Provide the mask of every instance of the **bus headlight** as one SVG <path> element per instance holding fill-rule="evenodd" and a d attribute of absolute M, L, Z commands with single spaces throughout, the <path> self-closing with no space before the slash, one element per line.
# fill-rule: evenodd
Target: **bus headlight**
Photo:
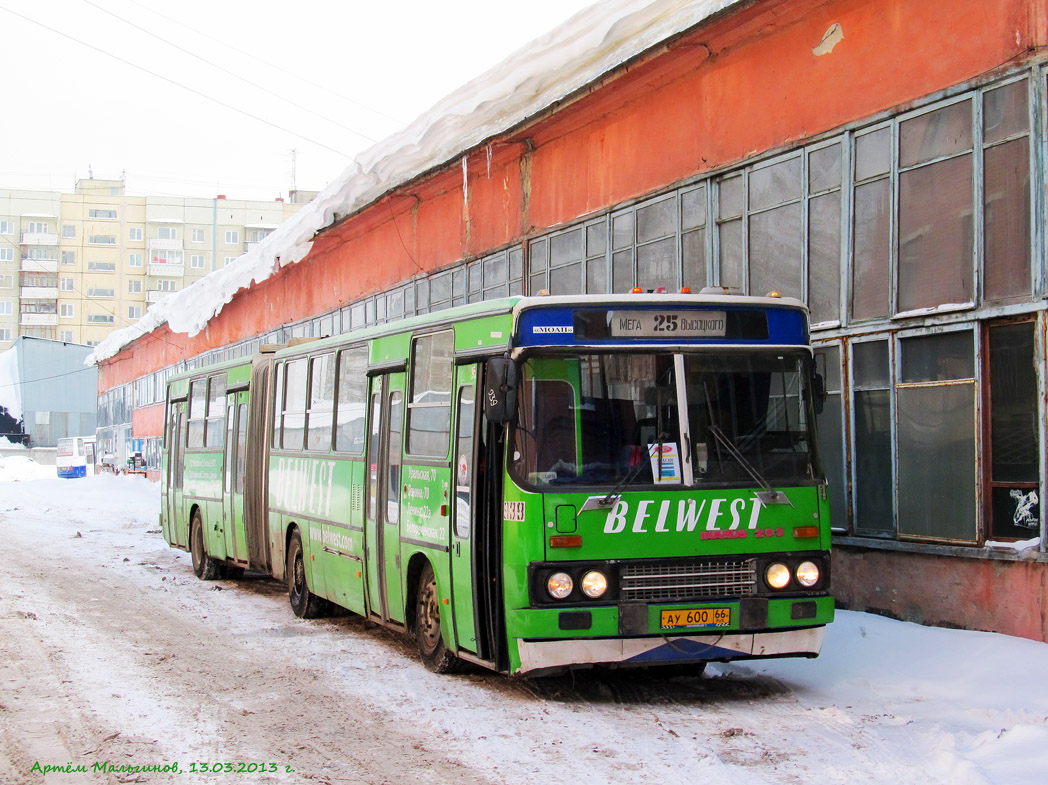
<path fill-rule="evenodd" d="M 565 599 L 570 595 L 574 587 L 573 580 L 569 574 L 562 572 L 558 572 L 549 576 L 547 580 L 547 590 L 551 597 L 558 599 Z"/>
<path fill-rule="evenodd" d="M 600 597 L 606 592 L 608 585 L 607 579 L 605 575 L 599 571 L 595 570 L 591 570 L 584 575 L 581 582 L 581 587 L 584 594 L 588 597 L 595 599 Z"/>
<path fill-rule="evenodd" d="M 796 568 L 796 577 L 798 582 L 803 586 L 807 588 L 813 587 L 818 581 L 820 577 L 820 571 L 818 566 L 812 561 L 804 561 Z"/>
<path fill-rule="evenodd" d="M 777 562 L 771 564 L 766 568 L 765 577 L 767 584 L 774 589 L 783 589 L 789 584 L 791 577 L 789 568 L 784 564 Z"/>

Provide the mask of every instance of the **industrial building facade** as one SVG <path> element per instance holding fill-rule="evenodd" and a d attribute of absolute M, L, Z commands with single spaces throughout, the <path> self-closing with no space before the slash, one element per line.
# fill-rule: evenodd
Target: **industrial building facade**
<path fill-rule="evenodd" d="M 773 290 L 803 299 L 811 309 L 814 344 L 830 397 L 818 423 L 823 467 L 828 475 L 835 523 L 834 590 L 843 605 L 917 621 L 992 630 L 1048 641 L 1048 556 L 1045 552 L 1045 201 L 1048 91 L 1048 8 L 1036 0 L 975 0 L 960 5 L 918 0 L 759 0 L 731 4 L 547 109 L 321 231 L 306 259 L 241 292 L 194 338 L 160 327 L 100 364 L 99 432 L 151 440 L 156 455 L 164 423 L 163 383 L 171 371 L 250 354 L 261 344 L 336 332 L 511 293 L 569 294 L 718 285 L 757 295 Z"/>

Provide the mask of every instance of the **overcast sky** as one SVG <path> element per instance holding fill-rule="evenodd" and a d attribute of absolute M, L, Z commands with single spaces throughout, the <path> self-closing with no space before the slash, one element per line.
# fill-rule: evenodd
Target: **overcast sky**
<path fill-rule="evenodd" d="M 0 0 L 0 65 L 5 91 L 0 117 L 0 187 L 71 191 L 78 177 L 117 178 L 126 173 L 127 193 L 270 199 L 286 195 L 292 186 L 292 149 L 296 150 L 295 183 L 300 190 L 318 190 L 342 172 L 355 154 L 408 123 L 447 94 L 562 22 L 595 0 L 530 0 L 525 5 L 498 0 L 284 0 Z"/>

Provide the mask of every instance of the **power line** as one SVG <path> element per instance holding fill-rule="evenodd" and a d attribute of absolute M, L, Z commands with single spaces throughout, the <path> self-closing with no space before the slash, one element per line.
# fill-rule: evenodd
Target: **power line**
<path fill-rule="evenodd" d="M 377 140 L 357 130 L 319 113 L 307 106 L 296 102 L 281 95 L 260 84 L 238 74 L 133 22 L 99 5 L 91 0 L 81 0 L 86 4 L 152 37 L 157 40 L 251 86 L 293 106 L 365 139 L 374 144 Z"/>
<path fill-rule="evenodd" d="M 174 85 L 200 97 L 241 114 L 249 118 L 296 137 L 348 159 L 353 158 L 350 154 L 332 147 L 324 143 L 303 135 L 211 96 L 182 83 L 104 50 L 89 43 L 10 9 L 4 6 L 0 6 L 0 10 L 5 11 L 17 17 L 58 35 L 143 72 L 151 76 Z"/>
<path fill-rule="evenodd" d="M 132 4 L 194 33 L 217 43 L 224 47 L 250 58 L 266 66 L 337 97 L 374 114 L 402 126 L 407 124 L 403 119 L 390 116 L 353 98 L 319 83 L 310 80 L 281 66 L 212 36 L 200 30 L 133 0 L 127 0 Z"/>

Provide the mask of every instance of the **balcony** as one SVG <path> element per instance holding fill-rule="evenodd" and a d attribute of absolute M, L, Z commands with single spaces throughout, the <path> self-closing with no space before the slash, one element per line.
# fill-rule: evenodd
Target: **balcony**
<path fill-rule="evenodd" d="M 47 233 L 23 232 L 21 236 L 21 245 L 55 246 L 59 246 L 59 238 L 57 233 Z"/>
<path fill-rule="evenodd" d="M 148 266 L 147 274 L 151 276 L 166 277 L 180 277 L 184 276 L 185 270 L 184 264 L 162 263 L 156 263 L 150 262 Z"/>
<path fill-rule="evenodd" d="M 183 241 L 180 239 L 168 239 L 152 238 L 148 240 L 148 248 L 150 251 L 159 250 L 174 250 L 183 251 Z"/>
<path fill-rule="evenodd" d="M 34 313 L 22 313 L 20 316 L 20 325 L 25 326 L 58 326 L 58 317 L 57 313 L 48 314 Z"/>
<path fill-rule="evenodd" d="M 53 273 L 58 272 L 59 267 L 59 263 L 57 259 L 37 259 L 21 258 L 20 270 L 24 272 L 48 272 Z"/>
<path fill-rule="evenodd" d="M 59 291 L 57 287 L 39 287 L 23 286 L 21 289 L 21 298 L 26 299 L 34 299 L 57 300 L 59 296 Z"/>
<path fill-rule="evenodd" d="M 146 299 L 147 303 L 152 304 L 157 302 L 167 295 L 172 293 L 171 292 L 152 290 L 148 290 L 146 293 Z"/>

